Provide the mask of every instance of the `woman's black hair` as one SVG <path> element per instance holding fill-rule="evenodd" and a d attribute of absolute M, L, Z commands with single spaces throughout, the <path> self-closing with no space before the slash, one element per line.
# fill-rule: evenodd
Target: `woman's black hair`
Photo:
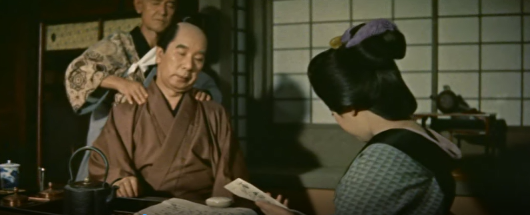
<path fill-rule="evenodd" d="M 165 52 L 168 46 L 173 40 L 176 36 L 178 31 L 179 26 L 177 21 L 173 21 L 168 27 L 161 35 L 161 36 L 157 42 L 157 46 L 162 48 L 164 52 Z M 180 22 L 184 22 L 192 24 L 198 27 L 202 30 L 204 29 L 203 26 L 205 25 L 205 21 L 202 15 L 203 14 L 198 13 L 191 16 L 186 17 L 182 20 L 180 20 Z"/>
<path fill-rule="evenodd" d="M 358 44 L 348 48 L 343 45 L 337 49 L 331 49 L 319 54 L 311 60 L 308 70 L 309 80 L 315 92 L 331 110 L 340 114 L 353 110 L 357 111 L 368 110 L 388 120 L 401 120 L 410 119 L 417 107 L 417 103 L 413 95 L 405 83 L 394 60 L 404 58 L 406 50 L 406 43 L 404 35 L 396 30 L 388 30 L 383 33 L 366 38 Z M 360 25 L 352 29 L 349 33 L 353 35 L 364 25 Z"/>

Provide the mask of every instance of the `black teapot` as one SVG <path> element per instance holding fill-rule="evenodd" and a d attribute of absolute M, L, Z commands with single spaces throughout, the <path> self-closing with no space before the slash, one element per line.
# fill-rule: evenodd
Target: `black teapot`
<path fill-rule="evenodd" d="M 106 181 L 109 167 L 107 158 L 99 149 L 89 146 L 81 148 L 74 152 L 70 159 L 69 167 L 70 179 L 64 189 L 64 203 L 63 214 L 70 215 L 110 215 L 112 211 L 111 204 L 115 196 L 118 187 L 109 185 Z M 105 165 L 105 173 L 103 182 L 95 181 L 91 181 L 87 178 L 83 181 L 74 182 L 71 166 L 72 161 L 75 155 L 86 150 L 91 150 L 96 152 L 103 158 Z"/>

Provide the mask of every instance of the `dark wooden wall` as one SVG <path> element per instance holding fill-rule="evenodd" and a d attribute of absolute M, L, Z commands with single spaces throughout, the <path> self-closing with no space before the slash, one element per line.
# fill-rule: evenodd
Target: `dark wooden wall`
<path fill-rule="evenodd" d="M 4 163 L 8 159 L 21 164 L 21 180 L 23 186 L 34 180 L 35 174 L 26 174 L 36 170 L 36 153 L 35 148 L 36 132 L 36 77 L 38 54 L 38 6 L 36 1 L 2 1 L 2 6 L 0 6 L 0 44 L 0 103 L 0 163 Z"/>
<path fill-rule="evenodd" d="M 132 0 L 38 0 L 16 1 L 2 1 L 0 8 L 0 49 L 0 163 L 4 163 L 8 159 L 21 164 L 21 187 L 27 189 L 36 188 L 37 152 L 36 148 L 37 136 L 37 106 L 39 43 L 39 23 L 52 24 L 92 21 L 103 19 L 125 18 L 137 16 L 134 10 Z M 45 65 L 57 63 L 50 67 L 65 67 L 64 64 L 78 55 L 79 51 L 65 52 L 54 54 L 44 60 Z M 178 5 L 178 17 L 186 16 L 198 10 L 198 0 L 181 0 Z M 57 124 L 67 121 L 73 114 L 69 108 L 63 108 L 64 104 L 54 111 L 64 111 L 65 119 L 57 119 Z M 54 136 L 61 135 L 60 130 L 54 128 L 46 127 L 43 136 Z M 47 154 L 54 155 L 54 149 L 49 147 L 46 151 Z M 59 160 L 67 160 L 67 154 L 61 154 Z M 54 78 L 57 82 L 61 82 L 62 78 Z M 78 131 L 82 135 L 86 134 L 86 131 Z M 78 129 L 87 129 L 82 126 Z M 76 139 L 85 139 L 85 136 Z"/>

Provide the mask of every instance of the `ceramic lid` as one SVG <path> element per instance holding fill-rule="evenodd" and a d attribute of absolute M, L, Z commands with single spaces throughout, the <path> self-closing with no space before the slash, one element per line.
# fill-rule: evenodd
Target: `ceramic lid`
<path fill-rule="evenodd" d="M 0 164 L 0 167 L 19 167 L 20 165 L 21 164 L 12 163 L 11 160 L 7 160 L 7 163 Z"/>
<path fill-rule="evenodd" d="M 45 190 L 40 192 L 40 195 L 43 197 L 47 198 L 56 197 L 63 194 L 63 190 L 59 190 L 55 189 L 52 188 L 52 182 L 49 182 L 48 185 L 48 189 Z"/>
<path fill-rule="evenodd" d="M 104 182 L 94 181 L 90 181 L 90 179 L 89 178 L 85 178 L 84 181 L 78 181 L 70 184 L 71 187 L 74 188 L 91 189 L 99 189 L 103 188 L 105 183 Z"/>

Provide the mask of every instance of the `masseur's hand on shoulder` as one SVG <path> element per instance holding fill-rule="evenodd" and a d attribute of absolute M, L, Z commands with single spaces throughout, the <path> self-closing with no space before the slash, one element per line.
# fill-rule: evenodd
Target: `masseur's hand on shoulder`
<path fill-rule="evenodd" d="M 194 94 L 195 99 L 199 101 L 210 101 L 212 99 L 211 95 L 207 92 L 202 90 L 196 89 L 192 89 L 191 92 L 193 96 Z"/>
<path fill-rule="evenodd" d="M 117 196 L 120 197 L 130 197 L 128 198 L 134 197 L 138 197 L 140 194 L 141 189 L 137 178 L 133 176 L 128 176 L 130 177 L 125 177 L 118 181 L 114 183 L 114 186 L 118 186 L 119 188 L 117 191 Z"/>
<path fill-rule="evenodd" d="M 139 105 L 144 104 L 147 100 L 148 95 L 145 88 L 142 84 L 138 82 L 125 79 L 114 75 L 110 75 L 101 81 L 101 86 L 105 88 L 114 89 L 120 92 L 131 105 L 135 103 Z"/>
<path fill-rule="evenodd" d="M 265 215 L 294 215 L 294 213 L 286 209 L 266 202 L 260 201 L 256 201 L 256 204 L 261 210 Z M 280 195 L 278 195 L 276 199 L 277 201 L 281 203 L 287 207 L 288 205 L 288 199 L 285 199 L 282 203 L 282 196 Z M 266 193 L 269 195 L 270 197 L 270 193 Z"/>

